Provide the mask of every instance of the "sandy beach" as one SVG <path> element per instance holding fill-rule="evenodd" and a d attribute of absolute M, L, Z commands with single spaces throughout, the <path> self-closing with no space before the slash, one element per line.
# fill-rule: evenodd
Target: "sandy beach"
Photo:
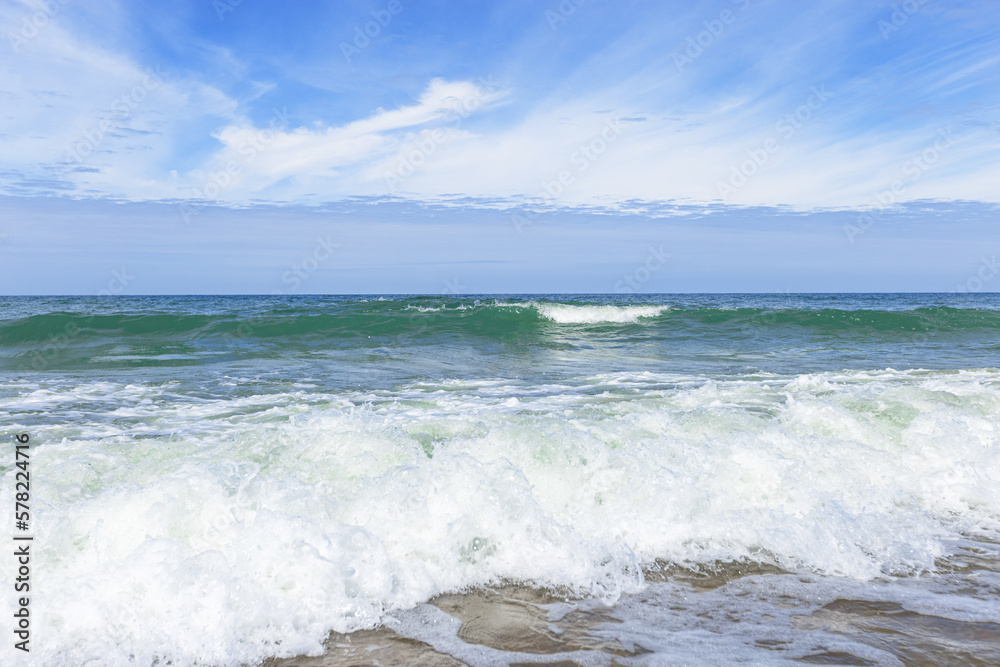
<path fill-rule="evenodd" d="M 454 634 L 443 638 L 409 623 L 392 622 L 407 635 L 386 627 L 345 634 L 333 633 L 326 642 L 327 652 L 322 656 L 266 660 L 261 667 L 442 666 L 509 664 L 513 667 L 535 666 L 731 664 L 733 659 L 754 664 L 878 665 L 898 664 L 910 667 L 970 666 L 985 667 L 1000 664 L 1000 623 L 964 621 L 914 611 L 894 599 L 877 600 L 878 585 L 865 600 L 838 596 L 830 601 L 828 589 L 819 583 L 817 601 L 809 600 L 814 591 L 805 586 L 800 597 L 777 594 L 761 600 L 757 622 L 751 621 L 747 633 L 731 627 L 720 631 L 705 622 L 704 629 L 719 632 L 718 640 L 697 654 L 656 652 L 631 639 L 642 622 L 629 603 L 649 604 L 651 599 L 673 598 L 673 610 L 696 617 L 674 626 L 646 627 L 642 630 L 660 644 L 670 644 L 669 634 L 684 633 L 697 618 L 726 617 L 725 604 L 705 612 L 695 599 L 706 594 L 745 596 L 775 591 L 775 580 L 796 577 L 777 568 L 750 564 L 729 564 L 708 572 L 666 567 L 646 572 L 653 595 L 622 601 L 625 608 L 561 596 L 554 592 L 512 584 L 437 597 L 425 603 L 451 616 Z M 958 561 L 940 564 L 965 587 L 961 594 L 986 602 L 998 593 L 1000 565 L 995 552 L 968 552 Z M 784 622 L 767 613 L 769 604 Z M 727 619 L 737 624 L 744 620 L 735 615 Z M 767 624 L 777 620 L 779 631 Z"/>

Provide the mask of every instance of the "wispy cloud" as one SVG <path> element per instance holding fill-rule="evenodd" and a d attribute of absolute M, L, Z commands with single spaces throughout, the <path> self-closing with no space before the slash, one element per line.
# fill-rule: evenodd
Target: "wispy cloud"
<path fill-rule="evenodd" d="M 878 24 L 894 12 L 892 3 L 729 0 L 710 5 L 583 2 L 553 30 L 543 8 L 531 3 L 484 3 L 457 9 L 444 20 L 433 8 L 407 4 L 350 63 L 320 34 L 358 25 L 379 7 L 286 7 L 279 12 L 241 3 L 221 21 L 204 3 L 180 2 L 168 12 L 158 5 L 105 1 L 87 5 L 63 4 L 36 36 L 0 62 L 1 135 L 0 186 L 10 192 L 61 192 L 136 200 L 183 199 L 237 203 L 256 201 L 317 203 L 357 195 L 536 197 L 563 171 L 572 175 L 557 205 L 633 200 L 723 201 L 732 205 L 865 206 L 944 130 L 955 134 L 955 144 L 906 188 L 905 197 L 998 201 L 1000 83 L 994 26 L 1000 7 L 956 0 L 924 4 L 886 38 Z M 572 163 L 608 122 L 623 122 L 628 129 L 583 170 Z M 0 29 L 11 35 L 45 3 L 16 2 L 3 7 Z M 815 89 L 829 90 L 829 100 L 809 106 Z"/>
<path fill-rule="evenodd" d="M 503 99 L 505 91 L 468 81 L 451 82 L 435 78 L 415 103 L 389 110 L 379 109 L 368 117 L 337 127 L 288 127 L 287 111 L 275 110 L 275 118 L 281 119 L 280 126 L 257 127 L 247 124 L 229 125 L 213 134 L 223 146 L 211 159 L 211 163 L 221 166 L 237 164 L 239 173 L 233 175 L 232 185 L 218 195 L 223 200 L 256 195 L 287 178 L 298 182 L 299 192 L 291 184 L 282 195 L 293 198 L 303 196 L 302 185 L 308 188 L 338 185 L 341 195 L 363 180 L 382 182 L 382 174 L 372 174 L 373 165 L 391 162 L 407 144 L 421 141 L 420 127 L 431 125 L 441 126 L 446 140 L 470 137 L 448 125 L 459 125 L 464 117 L 487 110 Z M 356 165 L 364 176 L 345 177 L 341 170 Z M 192 176 L 204 178 L 205 170 L 198 170 Z"/>

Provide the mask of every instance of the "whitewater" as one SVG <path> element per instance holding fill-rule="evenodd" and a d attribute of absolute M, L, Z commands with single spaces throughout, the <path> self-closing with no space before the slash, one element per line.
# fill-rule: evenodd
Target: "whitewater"
<path fill-rule="evenodd" d="M 843 620 L 861 618 L 849 604 L 896 605 L 942 637 L 969 664 L 990 664 L 1000 644 L 1000 343 L 1000 301 L 991 295 L 657 296 L 644 297 L 152 297 L 125 299 L 0 299 L 0 410 L 6 435 L 31 433 L 35 523 L 32 665 L 109 664 L 255 665 L 272 656 L 318 655 L 330 634 L 387 628 L 466 664 L 507 664 L 533 655 L 513 646 L 482 648 L 447 611 L 448 596 L 513 585 L 555 596 L 537 606 L 553 630 L 573 614 L 603 614 L 588 635 L 617 643 L 621 664 L 753 663 L 855 659 L 844 664 L 910 664 L 904 650 Z M 533 659 L 609 665 L 612 653 L 578 648 Z M 10 455 L 0 462 L 0 505 L 12 506 L 15 470 Z M 0 609 L 14 608 L 13 571 L 0 569 Z"/>

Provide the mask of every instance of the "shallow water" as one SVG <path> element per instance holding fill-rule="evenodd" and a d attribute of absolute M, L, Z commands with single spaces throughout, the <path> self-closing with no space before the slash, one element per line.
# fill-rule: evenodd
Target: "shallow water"
<path fill-rule="evenodd" d="M 1000 523 L 1000 299 L 991 295 L 664 295 L 636 297 L 300 297 L 9 298 L 0 300 L 0 411 L 7 433 L 31 433 L 36 577 L 33 664 L 259 664 L 270 657 L 329 654 L 321 660 L 378 660 L 380 664 L 495 664 L 572 661 L 578 664 L 771 664 L 996 664 Z M 0 503 L 10 503 L 15 469 L 0 462 Z M 10 573 L 1 571 L 0 606 L 12 607 Z"/>
<path fill-rule="evenodd" d="M 269 661 L 264 667 L 338 667 L 350 665 L 534 665 L 828 664 L 847 665 L 1000 665 L 1000 617 L 995 602 L 1000 590 L 996 550 L 987 557 L 981 552 L 972 557 L 976 564 L 944 565 L 953 573 L 921 582 L 885 579 L 862 584 L 807 574 L 776 573 L 772 567 L 729 563 L 712 570 L 684 570 L 674 567 L 646 573 L 650 583 L 641 593 L 628 595 L 613 604 L 515 585 L 440 596 L 416 608 L 392 615 L 379 630 L 330 635 L 323 656 Z"/>

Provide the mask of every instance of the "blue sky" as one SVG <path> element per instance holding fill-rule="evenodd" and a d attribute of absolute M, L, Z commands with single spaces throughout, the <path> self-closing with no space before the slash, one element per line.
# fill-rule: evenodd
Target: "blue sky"
<path fill-rule="evenodd" d="M 134 293 L 678 291 L 952 290 L 976 277 L 1000 247 L 1000 4 L 985 0 L 868 1 L 558 2 L 275 2 L 224 0 L 161 2 L 0 1 L 0 257 L 0 293 Z M 671 256 L 642 282 L 621 283 L 651 261 L 648 253 Z M 1000 282 L 980 279 L 971 286 L 994 291 Z"/>

